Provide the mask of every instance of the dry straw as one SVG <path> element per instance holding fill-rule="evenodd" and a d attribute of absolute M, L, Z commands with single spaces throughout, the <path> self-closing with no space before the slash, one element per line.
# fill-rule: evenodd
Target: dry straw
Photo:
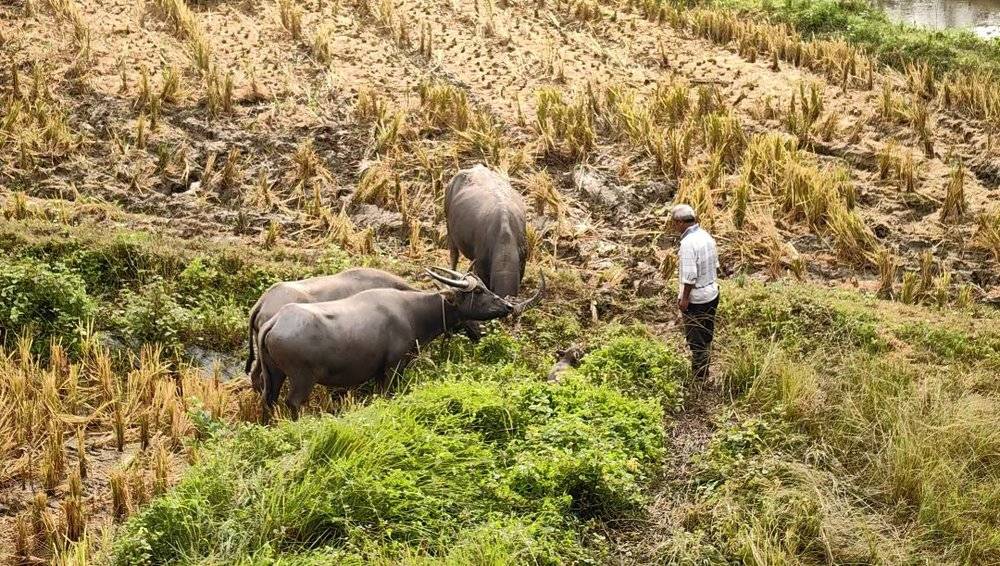
<path fill-rule="evenodd" d="M 948 179 L 945 189 L 945 196 L 940 213 L 940 220 L 943 222 L 953 222 L 961 219 L 965 214 L 967 207 L 964 188 L 965 178 L 964 164 L 959 160 L 953 167 Z"/>
<path fill-rule="evenodd" d="M 977 243 L 985 249 L 992 252 L 995 261 L 1000 262 L 1000 208 L 994 209 L 996 210 L 983 212 L 979 217 L 976 238 Z"/>

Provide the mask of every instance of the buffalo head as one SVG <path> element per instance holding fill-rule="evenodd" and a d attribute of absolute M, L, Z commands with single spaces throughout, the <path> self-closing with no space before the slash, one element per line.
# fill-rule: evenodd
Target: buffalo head
<path fill-rule="evenodd" d="M 449 269 L 435 267 L 426 269 L 426 273 L 433 279 L 449 288 L 445 295 L 446 300 L 456 309 L 460 317 L 465 320 L 483 321 L 501 318 L 510 314 L 516 310 L 516 305 L 489 290 L 479 278 L 471 274 L 464 275 Z"/>

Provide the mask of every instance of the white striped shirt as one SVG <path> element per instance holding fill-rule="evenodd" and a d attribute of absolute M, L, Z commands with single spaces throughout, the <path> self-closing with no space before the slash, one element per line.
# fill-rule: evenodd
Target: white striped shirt
<path fill-rule="evenodd" d="M 696 224 L 687 229 L 682 235 L 678 256 L 679 286 L 678 298 L 682 298 L 685 284 L 694 284 L 689 296 L 690 303 L 697 304 L 703 304 L 713 301 L 719 294 L 719 290 L 716 280 L 716 272 L 719 266 L 716 243 L 709 233 Z"/>

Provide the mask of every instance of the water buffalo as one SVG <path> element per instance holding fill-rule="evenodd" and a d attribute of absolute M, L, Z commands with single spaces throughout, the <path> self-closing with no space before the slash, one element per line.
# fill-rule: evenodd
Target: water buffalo
<path fill-rule="evenodd" d="M 257 337 L 257 347 L 262 376 L 264 411 L 266 421 L 287 377 L 291 388 L 284 401 L 295 418 L 315 383 L 336 387 L 353 387 L 376 378 L 384 391 L 392 378 L 404 369 L 413 356 L 418 346 L 467 321 L 484 321 L 500 318 L 524 309 L 538 301 L 544 288 L 544 276 L 537 294 L 523 302 L 515 303 L 492 292 L 476 276 L 438 268 L 425 272 L 447 288 L 436 292 L 384 289 L 367 290 L 341 300 L 308 304 L 287 304 L 263 325 Z"/>
<path fill-rule="evenodd" d="M 262 388 L 259 365 L 254 364 L 255 355 L 254 351 L 255 339 L 264 323 L 271 319 L 284 305 L 296 303 L 315 303 L 342 299 L 370 289 L 387 288 L 402 290 L 415 290 L 407 281 L 391 273 L 371 268 L 352 268 L 334 275 L 317 277 L 298 281 L 282 282 L 273 285 L 263 294 L 250 311 L 249 322 L 249 351 L 245 369 L 255 390 L 260 392 Z"/>
<path fill-rule="evenodd" d="M 333 275 L 310 278 L 304 280 L 276 283 L 265 292 L 250 311 L 248 356 L 245 367 L 255 391 L 260 392 L 262 388 L 259 365 L 255 364 L 255 338 L 266 321 L 270 320 L 279 309 L 287 304 L 317 303 L 342 299 L 366 290 L 384 288 L 403 290 L 418 290 L 398 276 L 381 270 L 369 268 L 352 268 Z M 474 342 L 482 336 L 479 328 L 470 322 L 460 329 Z"/>
<path fill-rule="evenodd" d="M 473 262 L 473 272 L 488 288 L 501 297 L 517 297 L 523 276 L 527 254 L 525 208 L 523 199 L 503 177 L 479 164 L 471 168 L 459 171 L 447 185 L 444 202 L 447 227 L 447 238 L 451 256 L 451 269 L 456 268 L 460 252 Z"/>

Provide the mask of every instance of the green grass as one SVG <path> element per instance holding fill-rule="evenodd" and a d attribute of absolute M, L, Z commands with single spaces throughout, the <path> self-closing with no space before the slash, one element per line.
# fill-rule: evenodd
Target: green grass
<path fill-rule="evenodd" d="M 987 327 L 977 332 L 920 322 L 911 322 L 901 326 L 895 331 L 898 337 L 916 346 L 920 360 L 932 363 L 961 363 L 984 364 L 1000 372 L 1000 330 Z"/>
<path fill-rule="evenodd" d="M 1000 520 L 995 513 L 1000 495 L 1000 435 L 995 428 L 995 415 L 1000 414 L 1000 387 L 996 385 L 997 314 L 942 313 L 795 285 L 769 285 L 730 289 L 721 347 L 723 392 L 732 400 L 717 416 L 721 425 L 704 451 L 697 457 L 683 528 L 671 535 L 663 551 L 664 557 L 679 563 L 714 563 L 720 560 L 757 564 L 886 563 L 993 563 L 1000 560 Z"/>
<path fill-rule="evenodd" d="M 887 347 L 885 338 L 879 334 L 877 320 L 870 308 L 859 307 L 837 298 L 834 294 L 817 293 L 808 287 L 799 285 L 766 285 L 753 284 L 743 288 L 738 288 L 729 301 L 725 301 L 720 308 L 720 316 L 731 324 L 747 330 L 765 340 L 775 339 L 795 349 L 806 350 L 831 347 L 854 348 L 873 353 L 884 351 Z M 859 297 L 855 295 L 853 301 L 857 301 Z"/>
<path fill-rule="evenodd" d="M 323 255 L 282 254 L 279 250 L 268 258 L 259 258 L 248 248 L 233 246 L 193 246 L 136 232 L 117 232 L 109 235 L 83 228 L 51 233 L 30 223 L 0 221 L 0 294 L 0 318 L 1 338 L 8 343 L 29 327 L 42 340 L 34 340 L 43 354 L 51 337 L 72 345 L 80 334 L 79 327 L 92 320 L 97 331 L 108 331 L 134 348 L 145 342 L 159 342 L 178 355 L 185 346 L 195 345 L 220 351 L 237 352 L 244 348 L 246 340 L 245 315 L 263 291 L 274 282 L 339 271 L 349 266 L 346 254 L 336 248 Z M 372 262 L 372 258 L 354 258 L 354 264 Z"/>
<path fill-rule="evenodd" d="M 962 30 L 937 31 L 892 22 L 883 10 L 858 0 L 837 1 L 833 0 L 707 0 L 707 4 L 764 16 L 773 20 L 790 24 L 805 36 L 809 35 L 842 37 L 876 55 L 884 62 L 896 66 L 923 61 L 943 71 L 955 70 L 1000 71 L 1000 43 L 979 38 L 970 32 Z"/>
<path fill-rule="evenodd" d="M 334 417 L 309 418 L 269 428 L 253 425 L 221 433 L 201 448 L 199 461 L 176 487 L 128 521 L 116 538 L 112 555 L 117 564 L 305 563 L 331 561 L 338 563 L 550 564 L 599 562 L 607 549 L 596 528 L 605 521 L 641 515 L 648 486 L 663 455 L 662 409 L 657 401 L 626 398 L 620 391 L 577 374 L 554 386 L 526 369 L 537 362 L 523 360 L 521 346 L 508 335 L 496 333 L 474 346 L 462 339 L 426 354 L 430 360 L 411 372 L 411 389 L 393 399 L 382 399 Z M 650 367 L 651 358 L 635 358 L 629 368 Z"/>
<path fill-rule="evenodd" d="M 48 339 L 62 339 L 70 345 L 75 344 L 79 334 L 78 328 L 90 318 L 95 310 L 95 302 L 88 293 L 83 279 L 69 267 L 61 263 L 51 264 L 30 258 L 0 259 L 0 340 L 12 342 L 28 328 L 40 339 L 35 342 L 39 349 L 48 349 Z"/>

